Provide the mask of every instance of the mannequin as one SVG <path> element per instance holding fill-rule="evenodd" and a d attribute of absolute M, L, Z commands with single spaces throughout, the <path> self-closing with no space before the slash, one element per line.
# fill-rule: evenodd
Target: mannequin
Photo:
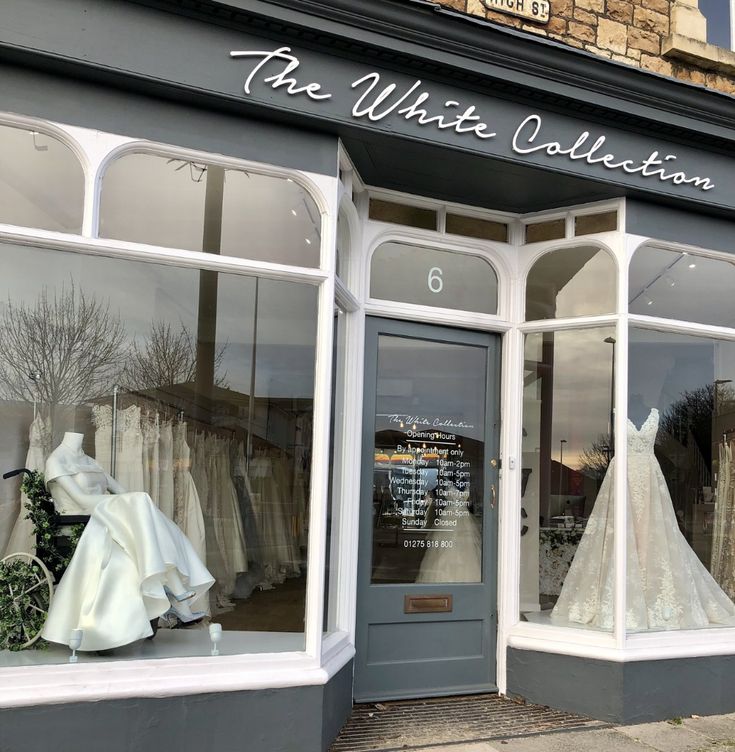
<path fill-rule="evenodd" d="M 63 514 L 89 514 L 90 518 L 71 561 L 54 595 L 42 636 L 49 641 L 68 644 L 72 629 L 83 629 L 81 650 L 108 650 L 152 635 L 150 621 L 171 610 L 184 623 L 202 618 L 205 613 L 191 611 L 189 602 L 207 592 L 214 580 L 181 530 L 155 507 L 149 495 L 143 492 L 128 492 L 82 449 L 83 434 L 68 432 L 47 460 L 45 478 L 57 511 Z"/>

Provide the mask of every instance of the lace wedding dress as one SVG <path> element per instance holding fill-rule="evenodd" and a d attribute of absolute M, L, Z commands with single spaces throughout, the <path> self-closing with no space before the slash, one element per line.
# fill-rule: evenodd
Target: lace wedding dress
<path fill-rule="evenodd" d="M 427 539 L 434 547 L 427 550 L 422 559 L 416 583 L 443 582 L 448 583 L 481 582 L 481 571 L 482 549 L 480 527 L 476 518 L 469 510 L 469 489 L 460 491 L 453 485 L 448 488 L 445 498 L 449 503 L 443 508 L 455 511 L 456 527 L 443 529 L 438 533 L 430 535 Z"/>
<path fill-rule="evenodd" d="M 50 426 L 39 414 L 31 424 L 29 431 L 29 447 L 24 466 L 30 470 L 43 471 L 50 445 Z M 25 494 L 21 494 L 20 510 L 11 533 L 6 549 L 6 554 L 25 552 L 23 553 L 36 554 L 35 528 L 27 514 L 26 504 L 27 498 Z"/>
<path fill-rule="evenodd" d="M 639 430 L 628 420 L 628 468 L 626 550 L 626 628 L 630 630 L 670 630 L 735 624 L 735 606 L 712 577 L 680 532 L 665 478 L 654 455 L 654 445 L 659 423 L 658 411 L 653 409 Z M 614 541 L 614 490 L 613 483 L 615 462 L 613 458 L 603 481 L 594 507 L 556 604 L 551 613 L 551 622 L 571 626 L 582 625 L 610 631 L 613 625 Z"/>

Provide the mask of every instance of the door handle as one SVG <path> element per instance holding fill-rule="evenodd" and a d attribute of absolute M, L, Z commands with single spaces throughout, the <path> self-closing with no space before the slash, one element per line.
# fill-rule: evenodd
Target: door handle
<path fill-rule="evenodd" d="M 495 484 L 491 484 L 491 508 L 494 509 L 496 505 L 497 497 L 496 489 Z"/>

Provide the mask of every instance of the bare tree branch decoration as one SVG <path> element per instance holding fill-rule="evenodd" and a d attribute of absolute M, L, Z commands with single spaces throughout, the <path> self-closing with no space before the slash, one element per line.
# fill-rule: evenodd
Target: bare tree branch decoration
<path fill-rule="evenodd" d="M 197 357 L 196 339 L 181 321 L 178 330 L 169 323 L 161 321 L 153 321 L 147 338 L 141 342 L 136 341 L 131 344 L 126 355 L 126 361 L 121 374 L 121 383 L 125 389 L 137 390 L 194 382 L 196 377 Z M 215 353 L 215 373 L 219 370 L 227 347 L 225 343 Z M 226 387 L 226 373 L 214 379 L 217 386 Z"/>
<path fill-rule="evenodd" d="M 77 404 L 109 393 L 116 379 L 121 364 L 125 331 L 119 317 L 110 312 L 109 305 L 77 289 L 72 281 L 57 292 L 44 287 L 34 303 L 15 302 L 10 298 L 0 320 L 0 390 L 5 398 L 29 401 L 36 399 L 50 406 L 62 404 Z"/>

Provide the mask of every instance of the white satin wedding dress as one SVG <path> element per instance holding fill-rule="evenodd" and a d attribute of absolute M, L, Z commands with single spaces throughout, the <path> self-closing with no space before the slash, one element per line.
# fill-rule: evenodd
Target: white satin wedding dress
<path fill-rule="evenodd" d="M 680 532 L 666 481 L 653 451 L 659 423 L 659 412 L 653 408 L 640 429 L 628 420 L 628 469 L 626 545 L 626 629 L 633 631 L 685 629 L 735 624 L 735 606 L 712 577 Z M 570 626 L 582 625 L 610 631 L 613 625 L 614 539 L 614 458 L 604 478 L 592 512 L 551 617 L 552 623 Z"/>
<path fill-rule="evenodd" d="M 71 561 L 54 594 L 42 636 L 52 642 L 68 645 L 71 631 L 75 629 L 83 630 L 81 650 L 105 650 L 121 646 L 152 635 L 150 621 L 168 611 L 170 602 L 164 588 L 172 569 L 187 589 L 194 591 L 197 601 L 215 582 L 195 552 L 190 542 L 177 526 L 156 508 L 146 492 L 107 493 L 107 478 L 101 466 L 92 458 L 69 449 L 61 444 L 50 456 L 46 464 L 45 479 L 58 511 L 63 514 L 92 514 Z M 70 476 L 86 494 L 107 494 L 92 510 L 82 508 L 53 481 L 63 476 Z"/>

